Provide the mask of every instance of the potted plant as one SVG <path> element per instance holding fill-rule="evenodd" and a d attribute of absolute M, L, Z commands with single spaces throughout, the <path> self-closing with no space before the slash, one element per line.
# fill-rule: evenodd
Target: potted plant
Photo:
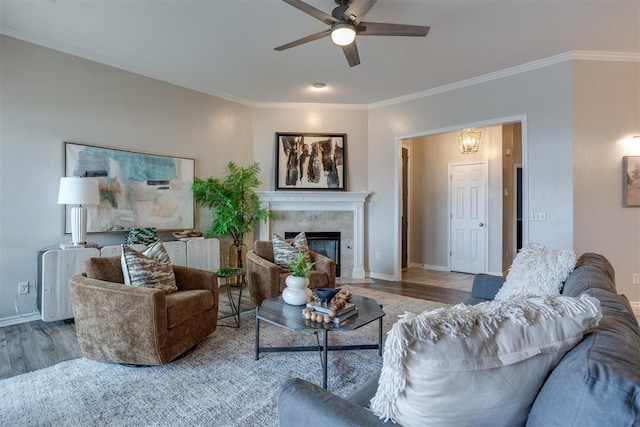
<path fill-rule="evenodd" d="M 303 305 L 311 298 L 312 294 L 311 290 L 308 288 L 310 273 L 315 263 L 307 262 L 302 252 L 298 252 L 296 260 L 288 265 L 293 272 L 285 280 L 287 286 L 283 290 L 282 297 L 285 302 L 292 305 Z"/>
<path fill-rule="evenodd" d="M 259 200 L 254 190 L 260 186 L 261 182 L 258 177 L 260 170 L 260 165 L 256 161 L 246 168 L 238 166 L 233 162 L 229 162 L 227 166 L 227 173 L 224 179 L 215 178 L 211 177 L 205 180 L 196 178 L 192 187 L 195 199 L 201 206 L 211 209 L 212 223 L 207 233 L 208 236 L 230 236 L 233 244 L 230 250 L 230 255 L 235 251 L 234 255 L 237 260 L 237 266 L 243 268 L 243 258 L 244 236 L 253 230 L 254 225 L 261 221 L 275 218 L 274 214 L 268 210 L 260 207 Z"/>

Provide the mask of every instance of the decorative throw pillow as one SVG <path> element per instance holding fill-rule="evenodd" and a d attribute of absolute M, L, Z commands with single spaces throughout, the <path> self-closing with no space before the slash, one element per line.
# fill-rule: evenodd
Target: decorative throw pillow
<path fill-rule="evenodd" d="M 125 240 L 125 244 L 128 245 L 140 244 L 149 245 L 159 240 L 157 236 L 157 228 L 131 228 L 126 239 Z"/>
<path fill-rule="evenodd" d="M 377 392 L 371 402 L 371 409 L 384 420 L 390 419 L 406 427 L 432 425 L 463 426 L 474 425 L 507 426 L 524 425 L 530 408 L 547 375 L 567 352 L 582 339 L 584 332 L 598 324 L 601 316 L 599 300 L 583 294 L 578 298 L 559 296 L 518 297 L 503 301 L 492 301 L 471 306 L 461 304 L 424 312 L 419 315 L 405 313 L 388 334 Z"/>
<path fill-rule="evenodd" d="M 496 300 L 503 300 L 518 295 L 556 295 L 560 293 L 563 283 L 574 269 L 577 259 L 575 252 L 571 250 L 551 250 L 537 243 L 531 243 L 517 254 L 510 268 L 505 282 L 495 297 Z"/>
<path fill-rule="evenodd" d="M 275 264 L 288 269 L 290 264 L 296 260 L 299 252 L 302 252 L 306 262 L 311 262 L 308 244 L 305 233 L 301 232 L 288 242 L 282 237 L 274 233 L 272 239 L 274 258 Z"/>
<path fill-rule="evenodd" d="M 122 270 L 125 284 L 133 286 L 155 288 L 163 290 L 167 293 L 176 291 L 177 287 L 173 270 L 170 258 L 163 244 L 159 240 L 142 253 L 139 252 L 126 245 L 122 245 L 122 254 L 121 258 Z"/>

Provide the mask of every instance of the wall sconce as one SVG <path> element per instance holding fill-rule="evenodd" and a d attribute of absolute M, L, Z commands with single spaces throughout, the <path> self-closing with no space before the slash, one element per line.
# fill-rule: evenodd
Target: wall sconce
<path fill-rule="evenodd" d="M 462 154 L 468 154 L 475 153 L 478 151 L 481 135 L 481 131 L 472 129 L 464 129 L 458 136 L 458 141 L 460 149 Z"/>

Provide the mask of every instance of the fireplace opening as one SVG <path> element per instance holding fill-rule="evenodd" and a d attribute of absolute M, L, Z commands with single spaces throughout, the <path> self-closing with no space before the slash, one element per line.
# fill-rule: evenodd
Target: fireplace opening
<path fill-rule="evenodd" d="M 305 232 L 308 243 L 309 249 L 334 260 L 336 265 L 336 277 L 340 277 L 340 246 L 341 232 Z M 296 236 L 300 232 L 285 232 L 285 239 L 290 239 Z"/>

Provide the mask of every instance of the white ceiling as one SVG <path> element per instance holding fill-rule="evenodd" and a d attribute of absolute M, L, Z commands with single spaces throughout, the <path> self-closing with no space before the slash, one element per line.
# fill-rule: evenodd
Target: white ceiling
<path fill-rule="evenodd" d="M 432 28 L 427 38 L 384 37 L 361 37 L 357 39 L 361 64 L 350 69 L 341 50 L 327 38 L 281 52 L 273 51 L 275 47 L 327 28 L 324 24 L 279 0 L 0 0 L 0 31 L 4 34 L 209 94 L 234 98 L 252 103 L 272 102 L 370 104 L 423 91 L 571 51 L 588 51 L 640 53 L 640 0 L 378 0 L 365 18 L 369 21 L 428 25 Z M 308 0 L 309 4 L 328 13 L 336 6 L 333 0 Z M 310 90 L 310 83 L 327 82 L 328 88 L 321 92 Z"/>

